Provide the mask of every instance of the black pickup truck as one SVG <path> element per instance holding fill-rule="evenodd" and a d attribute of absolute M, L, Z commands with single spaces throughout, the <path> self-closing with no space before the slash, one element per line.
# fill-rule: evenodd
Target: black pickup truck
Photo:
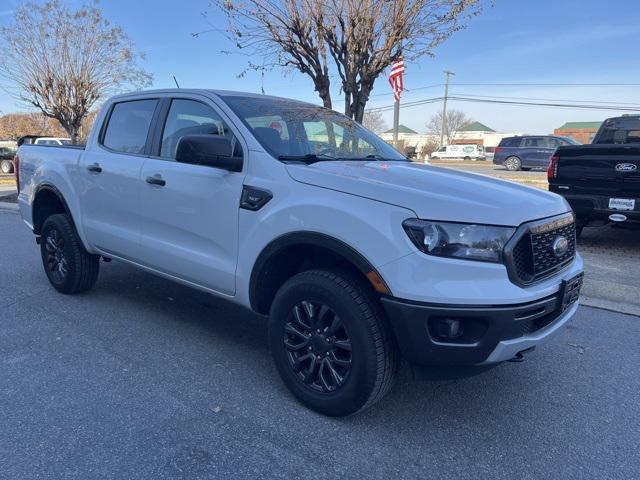
<path fill-rule="evenodd" d="M 592 222 L 623 222 L 640 224 L 640 115 L 615 117 L 605 120 L 590 145 L 560 146 L 551 157 L 548 169 L 549 190 L 565 197 L 575 212 L 577 219 L 577 234 L 581 232 L 583 227 Z"/>

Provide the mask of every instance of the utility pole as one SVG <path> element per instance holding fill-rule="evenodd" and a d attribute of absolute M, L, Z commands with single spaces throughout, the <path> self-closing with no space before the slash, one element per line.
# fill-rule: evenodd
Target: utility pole
<path fill-rule="evenodd" d="M 444 142 L 444 136 L 446 124 L 446 115 L 447 107 L 448 93 L 449 79 L 451 75 L 455 75 L 455 73 L 451 71 L 445 70 L 444 72 L 446 76 L 444 97 L 443 102 L 443 107 L 441 127 L 440 138 L 440 147 L 442 147 Z"/>

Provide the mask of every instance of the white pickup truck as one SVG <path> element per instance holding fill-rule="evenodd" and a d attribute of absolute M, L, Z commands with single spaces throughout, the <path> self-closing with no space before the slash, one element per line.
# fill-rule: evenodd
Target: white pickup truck
<path fill-rule="evenodd" d="M 432 368 L 465 367 L 481 370 L 507 360 L 517 360 L 563 327 L 577 310 L 583 263 L 575 248 L 575 219 L 568 204 L 558 195 L 483 176 L 413 163 L 366 129 L 336 112 L 293 100 L 234 92 L 178 89 L 120 95 L 106 102 L 84 148 L 24 145 L 18 151 L 19 204 L 22 217 L 39 242 L 45 272 L 54 288 L 67 295 L 89 290 L 97 280 L 100 260 L 117 260 L 235 302 L 269 318 L 269 342 L 278 371 L 290 391 L 307 406 L 330 416 L 352 414 L 375 403 L 390 389 L 401 355 L 413 364 Z"/>

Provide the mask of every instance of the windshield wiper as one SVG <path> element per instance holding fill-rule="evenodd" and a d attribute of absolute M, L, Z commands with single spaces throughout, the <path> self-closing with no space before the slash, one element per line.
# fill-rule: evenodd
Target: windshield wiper
<path fill-rule="evenodd" d="M 338 160 L 338 158 L 325 154 L 307 154 L 303 155 L 279 155 L 277 159 L 284 161 L 294 161 L 303 162 L 309 164 L 321 161 L 333 161 Z"/>
<path fill-rule="evenodd" d="M 399 160 L 401 159 L 392 159 L 386 158 L 378 154 L 370 154 L 363 157 L 343 157 L 339 158 L 340 160 L 353 161 L 366 161 L 371 160 L 378 161 L 382 161 L 386 162 L 391 161 L 402 161 L 405 159 Z"/>

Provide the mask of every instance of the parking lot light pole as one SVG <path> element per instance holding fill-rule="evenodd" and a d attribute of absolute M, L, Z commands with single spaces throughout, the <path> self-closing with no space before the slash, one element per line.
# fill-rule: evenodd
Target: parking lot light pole
<path fill-rule="evenodd" d="M 446 123 L 446 115 L 448 95 L 448 91 L 449 79 L 451 75 L 455 75 L 455 73 L 451 71 L 445 70 L 444 72 L 446 76 L 445 85 L 445 89 L 443 101 L 443 107 L 441 127 L 440 138 L 439 146 L 442 148 L 444 140 L 444 135 Z"/>

